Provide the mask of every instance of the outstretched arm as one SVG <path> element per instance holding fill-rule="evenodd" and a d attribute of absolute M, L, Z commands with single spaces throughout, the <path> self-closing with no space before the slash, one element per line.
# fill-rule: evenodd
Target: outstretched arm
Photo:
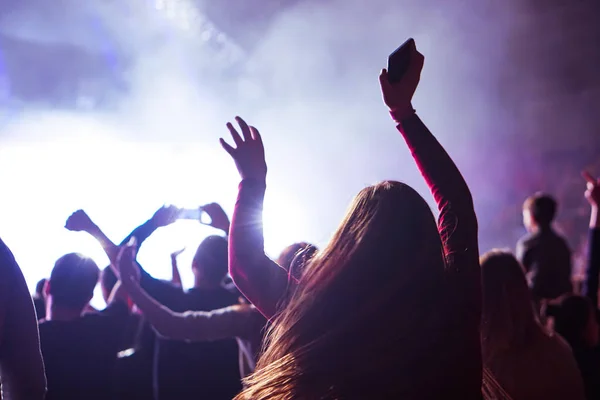
<path fill-rule="evenodd" d="M 2 398 L 14 400 L 29 400 L 44 399 L 46 390 L 46 380 L 40 346 L 37 320 L 32 300 L 30 296 L 22 273 L 12 254 L 5 244 L 0 240 L 0 302 L 0 374 L 2 378 Z"/>
<path fill-rule="evenodd" d="M 87 233 L 97 240 L 104 250 L 112 265 L 114 264 L 118 252 L 118 248 L 96 224 L 95 224 L 84 210 L 78 210 L 71 215 L 67 220 L 65 226 L 69 230 L 75 232 L 85 232 Z"/>
<path fill-rule="evenodd" d="M 440 213 L 438 226 L 446 260 L 446 268 L 453 278 L 458 290 L 466 295 L 467 304 L 465 306 L 479 314 L 480 300 L 480 277 L 477 235 L 478 227 L 471 194 L 467 185 L 453 161 L 416 114 L 412 106 L 412 98 L 420 79 L 424 58 L 413 45 L 411 49 L 409 68 L 400 82 L 391 84 L 388 79 L 387 71 L 383 69 L 380 79 L 384 100 L 397 124 L 397 128 L 402 134 L 420 171 L 429 187 L 436 202 Z"/>
<path fill-rule="evenodd" d="M 264 154 L 264 149 L 259 132 L 254 128 L 249 126 L 240 117 L 236 118 L 242 132 L 242 137 L 230 122 L 227 126 L 235 143 L 236 148 L 229 145 L 221 138 L 221 144 L 234 160 L 242 178 L 231 226 L 229 240 L 229 263 L 230 274 L 236 285 L 240 290 L 267 318 L 272 318 L 276 314 L 279 303 L 287 291 L 288 275 L 286 271 L 267 257 L 264 251 L 264 243 L 262 219 L 263 204 L 266 187 L 266 175 L 267 169 Z"/>
<path fill-rule="evenodd" d="M 598 307 L 598 293 L 600 274 L 600 217 L 599 213 L 600 205 L 600 179 L 595 179 L 588 173 L 584 173 L 587 183 L 587 188 L 585 195 L 591 206 L 590 217 L 590 227 L 588 247 L 588 263 L 586 272 L 586 276 L 584 288 L 584 295 L 590 298 L 595 307 Z"/>
<path fill-rule="evenodd" d="M 145 292 L 139 283 L 139 276 L 138 271 L 133 261 L 132 249 L 124 248 L 119 264 L 119 268 L 123 286 L 131 298 L 160 336 L 175 340 L 200 341 L 210 341 L 235 337 L 246 338 L 250 337 L 256 327 L 256 309 L 248 305 L 233 306 L 209 312 L 196 311 L 181 313 L 175 312 L 161 304 Z"/>

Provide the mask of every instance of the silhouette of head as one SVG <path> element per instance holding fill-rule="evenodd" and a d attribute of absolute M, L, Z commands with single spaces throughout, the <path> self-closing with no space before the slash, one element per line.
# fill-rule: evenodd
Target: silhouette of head
<path fill-rule="evenodd" d="M 47 278 L 43 278 L 37 282 L 35 292 L 35 296 L 39 298 L 42 298 L 44 294 L 44 288 L 46 284 L 47 280 Z"/>
<path fill-rule="evenodd" d="M 63 256 L 57 260 L 51 274 L 48 284 L 48 293 L 51 297 L 54 305 L 74 310 L 82 310 L 89 302 L 93 296 L 94 289 L 98 281 L 99 275 L 99 268 L 93 260 L 78 253 L 71 253 Z"/>
<path fill-rule="evenodd" d="M 540 228 L 542 229 L 550 227 L 555 217 L 557 209 L 557 202 L 552 196 L 542 193 L 536 193 L 525 201 L 523 205 L 523 221 L 526 228 L 530 231 Z"/>
<path fill-rule="evenodd" d="M 524 349 L 529 346 L 535 334 L 540 332 L 540 327 L 534 314 L 530 292 L 522 267 L 513 254 L 500 250 L 493 250 L 481 256 L 482 286 L 483 290 L 482 303 L 482 327 L 481 331 L 484 359 L 491 359 L 499 352 L 503 351 Z"/>
<path fill-rule="evenodd" d="M 192 262 L 192 268 L 197 280 L 212 285 L 220 285 L 223 281 L 228 271 L 228 246 L 227 239 L 220 236 L 209 236 L 200 243 Z"/>
<path fill-rule="evenodd" d="M 282 251 L 277 260 L 278 265 L 279 265 L 285 269 L 294 276 L 297 277 L 301 276 L 305 267 L 312 257 L 318 252 L 318 248 L 311 244 L 304 242 L 299 242 L 288 246 Z"/>

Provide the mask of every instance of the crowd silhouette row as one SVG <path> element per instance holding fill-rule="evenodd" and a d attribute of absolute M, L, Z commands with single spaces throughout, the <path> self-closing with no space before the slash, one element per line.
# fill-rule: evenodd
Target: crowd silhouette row
<path fill-rule="evenodd" d="M 585 172 L 581 189 L 590 205 L 589 246 L 584 286 L 577 290 L 572 283 L 571 252 L 567 243 L 552 227 L 558 205 L 551 195 L 534 193 L 523 205 L 523 221 L 528 233 L 517 243 L 516 252 L 495 249 L 479 256 L 478 225 L 470 190 L 455 164 L 414 111 L 412 101 L 425 59 L 412 45 L 408 70 L 398 82 L 391 84 L 385 69 L 379 77 L 383 98 L 438 206 L 438 222 L 425 200 L 412 187 L 397 181 L 385 181 L 359 191 L 329 243 L 320 249 L 308 243 L 293 243 L 274 262 L 265 254 L 262 225 L 267 169 L 261 133 L 239 117 L 227 125 L 232 141 L 220 140 L 225 151 L 232 157 L 242 178 L 231 222 L 218 203 L 200 207 L 217 233 L 202 240 L 193 258 L 194 288 L 183 290 L 175 253 L 171 256 L 172 281 L 153 278 L 136 259 L 138 249 L 153 232 L 182 218 L 182 209 L 164 206 L 120 242 L 113 242 L 83 210 L 75 211 L 66 221 L 66 229 L 91 235 L 105 251 L 111 264 L 102 269 L 91 259 L 75 252 L 58 258 L 49 277 L 38 284 L 32 301 L 21 272 L 10 250 L 0 241 L 0 372 L 3 399 L 94 400 L 123 399 L 171 400 L 356 399 L 600 399 L 600 363 L 598 317 L 598 286 L 600 275 L 600 180 Z M 95 311 L 89 304 L 99 281 L 107 308 Z"/>

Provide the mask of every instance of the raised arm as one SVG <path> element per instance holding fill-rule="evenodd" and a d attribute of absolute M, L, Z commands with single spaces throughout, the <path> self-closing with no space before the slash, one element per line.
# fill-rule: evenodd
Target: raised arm
<path fill-rule="evenodd" d="M 264 243 L 262 217 L 264 196 L 266 189 L 266 174 L 267 170 L 262 139 L 255 127 L 249 127 L 241 118 L 235 117 L 242 131 L 242 137 L 231 123 L 226 124 L 235 143 L 235 148 L 231 146 L 221 139 L 221 144 L 234 160 L 242 179 L 239 187 L 239 191 L 231 226 L 229 240 L 229 266 L 230 274 L 236 285 L 240 290 L 260 311 L 263 315 L 270 319 L 276 314 L 279 303 L 286 293 L 288 282 L 288 275 L 286 271 L 267 257 L 264 251 Z"/>
<path fill-rule="evenodd" d="M 2 393 L 1 398 L 12 400 L 41 400 L 45 397 L 46 387 L 46 380 L 40 346 L 37 320 L 32 300 L 27 288 L 26 283 L 21 271 L 12 254 L 0 239 L 0 292 L 0 345 L 0 373 L 2 384 Z"/>
<path fill-rule="evenodd" d="M 584 295 L 590 298 L 595 307 L 598 307 L 598 291 L 600 275 L 600 217 L 599 213 L 600 205 L 600 179 L 595 179 L 588 173 L 584 173 L 584 176 L 587 181 L 587 189 L 585 193 L 585 197 L 589 202 L 591 207 L 590 216 L 590 227 L 588 247 L 588 263 L 586 271 L 586 276 L 584 288 Z"/>
<path fill-rule="evenodd" d="M 454 308 L 469 321 L 469 330 L 479 325 L 481 304 L 481 283 L 477 234 L 478 228 L 471 193 L 459 170 L 443 148 L 416 114 L 412 104 L 412 98 L 418 85 L 424 61 L 424 57 L 417 50 L 413 43 L 410 50 L 410 59 L 407 71 L 399 82 L 390 83 L 386 69 L 381 72 L 380 81 L 384 101 L 404 138 L 419 169 L 433 195 L 440 213 L 438 227 L 443 248 L 451 291 L 452 301 L 456 303 Z"/>
<path fill-rule="evenodd" d="M 419 82 L 424 58 L 412 43 L 408 70 L 398 83 L 389 83 L 387 71 L 383 70 L 380 76 L 380 80 L 384 101 L 404 138 L 419 169 L 431 191 L 439 209 L 439 231 L 443 243 L 449 271 L 458 272 L 462 275 L 466 273 L 475 279 L 479 278 L 479 271 L 477 235 L 477 222 L 470 191 L 459 170 L 443 148 L 416 114 L 412 104 L 412 98 Z"/>
<path fill-rule="evenodd" d="M 97 240 L 104 250 L 112 265 L 114 262 L 118 253 L 118 248 L 92 220 L 84 210 L 77 210 L 66 220 L 65 228 L 74 232 L 85 232 L 87 233 Z"/>
<path fill-rule="evenodd" d="M 175 285 L 175 286 L 182 287 L 182 282 L 178 266 L 177 257 L 186 249 L 184 248 L 171 254 L 171 264 L 172 274 L 171 283 Z"/>
<path fill-rule="evenodd" d="M 260 329 L 256 322 L 261 320 L 257 316 L 258 312 L 254 307 L 247 305 L 233 306 L 209 312 L 194 311 L 192 312 L 178 313 L 161 304 L 146 293 L 139 283 L 139 273 L 133 262 L 133 258 L 130 249 L 125 248 L 119 262 L 119 268 L 122 279 L 122 284 L 132 300 L 143 313 L 146 318 L 160 336 L 175 340 L 198 341 L 210 341 L 238 337 L 246 339 L 251 337 L 255 329 Z"/>
<path fill-rule="evenodd" d="M 95 238 L 101 245 L 105 251 L 110 261 L 111 267 L 117 276 L 119 276 L 118 268 L 116 266 L 116 260 L 119 250 L 119 246 L 115 245 L 82 209 L 72 214 L 68 219 L 66 224 L 66 228 L 72 231 L 86 232 Z M 158 228 L 169 225 L 176 220 L 179 210 L 174 206 L 165 207 L 158 209 L 150 219 L 134 229 L 120 244 L 123 245 L 130 242 L 133 237 L 137 251 L 143 242 Z M 141 272 L 141 281 L 146 291 L 163 303 L 175 306 L 181 302 L 182 293 L 180 289 L 168 282 L 157 279 L 148 274 L 138 262 L 137 265 Z"/>

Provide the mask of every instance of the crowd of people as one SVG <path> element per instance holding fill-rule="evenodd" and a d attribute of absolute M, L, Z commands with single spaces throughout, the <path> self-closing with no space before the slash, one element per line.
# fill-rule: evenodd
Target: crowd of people
<path fill-rule="evenodd" d="M 240 118 L 227 124 L 233 143 L 220 139 L 224 150 L 233 158 L 242 180 L 231 222 L 218 203 L 200 207 L 217 233 L 201 241 L 190 266 L 195 278 L 193 289 L 182 289 L 176 252 L 171 256 L 172 280 L 159 280 L 147 273 L 135 257 L 141 245 L 156 230 L 181 219 L 181 209 L 164 206 L 120 242 L 113 242 L 83 210 L 76 211 L 66 220 L 66 229 L 91 235 L 105 251 L 111 264 L 102 269 L 87 256 L 70 252 L 57 260 L 49 277 L 38 284 L 32 300 L 21 271 L 9 249 L 0 241 L 0 372 L 3 398 L 16 400 L 57 399 L 239 400 L 294 399 L 600 399 L 600 372 L 598 292 L 600 273 L 600 180 L 584 173 L 585 197 L 590 205 L 589 248 L 584 287 L 579 291 L 572 286 L 572 254 L 565 240 L 552 228 L 558 205 L 551 195 L 538 193 L 525 200 L 522 218 L 528 234 L 517 244 L 515 254 L 508 250 L 492 250 L 480 256 L 477 221 L 470 190 L 454 162 L 417 115 L 411 103 L 420 79 L 424 58 L 413 45 L 408 69 L 400 81 L 391 84 L 384 69 L 379 77 L 383 98 L 438 206 L 438 222 L 426 202 L 410 185 L 388 180 L 359 191 L 332 238 L 322 249 L 308 243 L 292 243 L 275 262 L 265 254 L 262 222 L 267 170 L 261 133 Z M 94 310 L 89 303 L 99 282 L 107 308 Z"/>

